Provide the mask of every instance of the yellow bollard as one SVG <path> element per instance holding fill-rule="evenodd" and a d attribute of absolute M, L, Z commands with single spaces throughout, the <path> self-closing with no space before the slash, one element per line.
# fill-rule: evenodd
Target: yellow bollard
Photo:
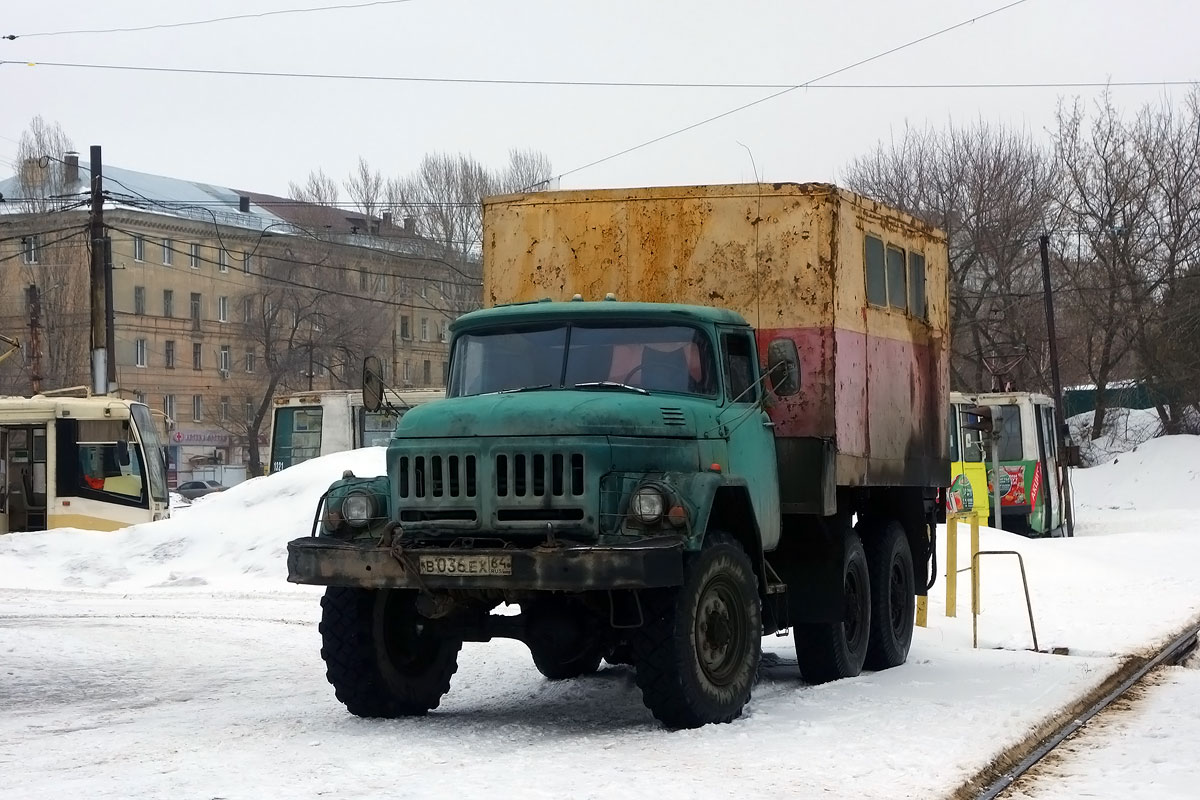
<path fill-rule="evenodd" d="M 973 615 L 981 614 L 980 601 L 980 565 L 977 556 L 980 551 L 979 532 L 979 520 L 977 512 L 971 512 L 970 516 L 971 536 L 971 569 L 972 591 L 972 611 Z"/>
<path fill-rule="evenodd" d="M 927 627 L 928 599 L 926 595 L 918 595 L 916 598 L 916 625 L 920 627 Z"/>
<path fill-rule="evenodd" d="M 957 565 L 957 515 L 951 513 L 947 518 L 946 565 L 946 616 L 952 618 L 956 617 Z"/>

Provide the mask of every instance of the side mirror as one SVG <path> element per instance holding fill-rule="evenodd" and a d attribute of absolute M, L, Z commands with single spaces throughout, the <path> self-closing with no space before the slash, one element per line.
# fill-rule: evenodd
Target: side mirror
<path fill-rule="evenodd" d="M 130 463 L 130 456 L 128 442 L 123 440 L 116 441 L 116 453 L 118 462 L 122 466 L 128 466 Z"/>
<path fill-rule="evenodd" d="M 379 357 L 369 356 L 364 359 L 362 375 L 362 394 L 364 408 L 369 412 L 376 412 L 381 407 L 384 390 L 381 374 L 382 366 Z"/>
<path fill-rule="evenodd" d="M 801 385 L 801 373 L 797 348 L 794 340 L 783 338 L 776 338 L 769 343 L 767 350 L 767 364 L 765 369 L 768 380 L 774 393 L 779 396 L 789 396 L 799 392 Z"/>

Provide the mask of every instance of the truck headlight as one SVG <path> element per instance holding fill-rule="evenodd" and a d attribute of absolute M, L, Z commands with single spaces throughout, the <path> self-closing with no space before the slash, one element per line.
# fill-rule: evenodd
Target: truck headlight
<path fill-rule="evenodd" d="M 343 500 L 341 506 L 342 516 L 349 525 L 357 527 L 364 526 L 375 515 L 374 502 L 368 494 L 356 491 L 348 494 Z"/>
<path fill-rule="evenodd" d="M 666 504 L 664 496 L 661 490 L 654 486 L 642 486 L 635 490 L 631 498 L 630 505 L 631 512 L 637 521 L 645 525 L 652 525 L 660 521 L 664 513 Z"/>

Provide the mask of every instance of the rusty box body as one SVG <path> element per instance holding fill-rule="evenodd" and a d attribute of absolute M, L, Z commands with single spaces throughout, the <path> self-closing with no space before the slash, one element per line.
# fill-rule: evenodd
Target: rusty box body
<path fill-rule="evenodd" d="M 484 205 L 484 303 L 489 306 L 544 298 L 597 300 L 612 292 L 618 299 L 720 306 L 741 313 L 755 328 L 761 357 L 775 337 L 792 338 L 800 354 L 803 387 L 797 395 L 774 398 L 769 411 L 775 426 L 783 511 L 831 511 L 837 486 L 945 486 L 948 480 L 948 257 L 944 233 L 899 211 L 831 185 L 781 183 L 532 193 L 489 198 Z"/>

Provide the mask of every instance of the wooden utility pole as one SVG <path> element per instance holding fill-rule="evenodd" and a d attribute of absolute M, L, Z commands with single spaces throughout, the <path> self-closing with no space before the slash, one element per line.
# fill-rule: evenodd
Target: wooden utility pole
<path fill-rule="evenodd" d="M 90 236 L 91 266 L 90 273 L 91 369 L 93 393 L 99 395 L 108 394 L 108 360 L 111 356 L 107 349 L 107 326 L 106 255 L 105 228 L 103 220 L 103 191 L 101 147 L 93 144 L 90 149 L 90 181 L 91 195 Z"/>
<path fill-rule="evenodd" d="M 1056 451 L 1059 455 L 1059 463 L 1062 463 L 1066 445 L 1065 432 L 1066 428 L 1064 404 L 1059 367 L 1049 257 L 1049 235 L 1042 235 L 1039 239 L 1039 246 L 1042 271 L 1052 385 L 1055 403 L 1055 431 Z M 1073 536 L 1073 510 L 1068 468 L 1064 467 L 1059 476 L 1064 504 L 1064 520 L 1068 536 Z"/>
<path fill-rule="evenodd" d="M 30 336 L 29 345 L 29 353 L 31 369 L 31 385 L 33 394 L 40 394 L 42 390 L 42 370 L 40 336 L 40 314 L 41 314 L 39 289 L 35 283 L 29 285 L 26 290 L 28 307 Z"/>

